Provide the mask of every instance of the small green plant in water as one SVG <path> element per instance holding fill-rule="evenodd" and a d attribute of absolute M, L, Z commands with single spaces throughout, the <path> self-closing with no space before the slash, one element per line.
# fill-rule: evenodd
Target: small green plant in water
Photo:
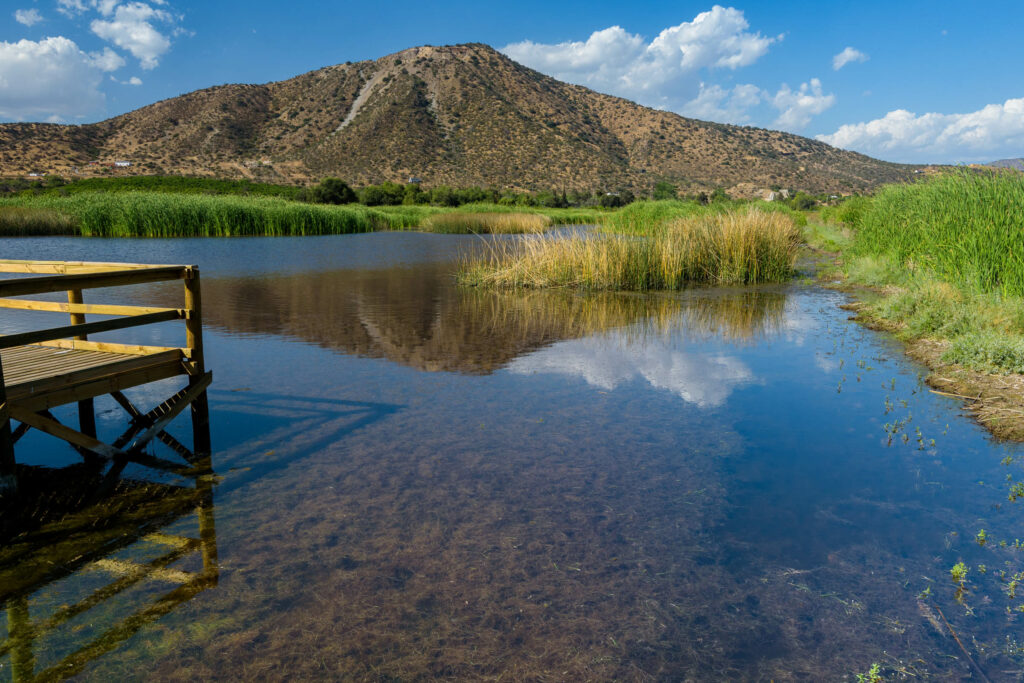
<path fill-rule="evenodd" d="M 882 679 L 880 665 L 874 662 L 866 673 L 857 673 L 856 678 L 858 683 L 879 683 L 884 680 Z"/>
<path fill-rule="evenodd" d="M 981 529 L 976 536 L 976 540 L 979 545 L 983 547 L 987 544 L 987 535 L 984 529 Z"/>
<path fill-rule="evenodd" d="M 969 569 L 961 560 L 951 568 L 950 573 L 952 580 L 962 588 L 965 587 L 964 586 Z"/>

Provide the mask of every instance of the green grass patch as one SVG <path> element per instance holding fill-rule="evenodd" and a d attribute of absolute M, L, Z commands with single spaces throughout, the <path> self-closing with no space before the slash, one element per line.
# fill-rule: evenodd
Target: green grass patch
<path fill-rule="evenodd" d="M 568 236 L 543 236 L 496 248 L 489 256 L 463 264 L 459 282 L 473 286 L 541 288 L 546 287 L 571 287 L 592 290 L 613 290 L 636 291 L 680 289 L 691 283 L 746 284 L 781 281 L 792 276 L 800 234 L 792 219 L 782 213 L 761 211 L 756 208 L 744 208 L 722 213 L 709 212 L 669 221 L 649 235 L 579 234 Z"/>
<path fill-rule="evenodd" d="M 43 215 L 47 212 L 72 218 L 79 235 L 103 237 L 175 237 L 284 236 L 342 234 L 387 229 L 406 229 L 419 224 L 428 212 L 419 207 L 399 207 L 387 212 L 360 206 L 315 205 L 264 197 L 186 195 L 145 192 L 114 194 L 86 193 L 66 197 L 46 196 L 0 200 L 0 212 L 15 208 Z"/>
<path fill-rule="evenodd" d="M 886 256 L 899 264 L 929 273 L 943 280 L 980 292 L 998 292 L 1008 296 L 1024 296 L 1024 175 L 1016 173 L 965 171 L 942 174 L 913 185 L 891 185 L 884 188 L 870 202 L 856 222 L 856 233 L 852 253 L 859 256 Z"/>
<path fill-rule="evenodd" d="M 43 236 L 78 235 L 78 221 L 71 214 L 50 208 L 38 208 L 22 206 L 8 206 L 0 205 L 0 236 Z"/>

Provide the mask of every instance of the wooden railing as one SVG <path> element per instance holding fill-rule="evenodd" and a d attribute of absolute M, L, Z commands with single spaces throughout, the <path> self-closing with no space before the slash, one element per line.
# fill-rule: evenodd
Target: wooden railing
<path fill-rule="evenodd" d="M 157 266 L 140 264 L 11 260 L 0 260 L 0 273 L 42 274 L 38 277 L 23 277 L 0 280 L 0 308 L 70 314 L 70 325 L 0 336 L 0 349 L 31 344 L 73 349 L 114 352 L 135 355 L 163 352 L 175 348 L 88 341 L 88 335 L 175 320 L 185 320 L 186 343 L 180 349 L 191 365 L 190 374 L 202 374 L 201 309 L 199 291 L 199 271 L 195 266 Z M 182 279 L 185 292 L 184 306 L 178 309 L 135 306 L 88 304 L 84 302 L 83 290 L 99 288 L 124 286 Z M 11 298 L 67 291 L 68 303 Z M 111 316 L 115 318 L 94 322 L 86 322 L 86 314 Z"/>
<path fill-rule="evenodd" d="M 70 325 L 0 335 L 0 350 L 29 345 L 140 356 L 180 353 L 182 372 L 189 376 L 189 387 L 174 399 L 174 409 L 163 407 L 157 411 L 168 414 L 163 417 L 146 414 L 132 417 L 153 422 L 145 436 L 149 437 L 186 405 L 191 405 L 195 454 L 209 454 L 208 410 L 205 389 L 211 379 L 204 367 L 201 319 L 201 300 L 199 272 L 196 266 L 24 260 L 0 260 L 0 273 L 12 273 L 24 276 L 0 280 L 0 308 L 68 314 Z M 104 454 L 110 449 L 97 441 L 93 394 L 86 391 L 70 400 L 77 400 L 80 432 L 76 433 L 55 422 L 49 414 L 40 414 L 8 404 L 3 368 L 0 363 L 0 493 L 11 486 L 14 467 L 13 445 L 18 436 L 11 432 L 10 418 L 22 421 L 21 431 L 33 426 L 68 441 L 88 454 Z M 180 309 L 84 303 L 83 290 L 183 280 L 184 304 Z M 89 340 L 89 335 L 183 319 L 186 343 L 181 347 L 163 347 Z M 27 296 L 67 292 L 67 303 L 23 298 Z M 104 320 L 87 322 L 86 315 L 112 316 Z M 129 402 L 116 390 L 112 395 L 123 405 Z"/>

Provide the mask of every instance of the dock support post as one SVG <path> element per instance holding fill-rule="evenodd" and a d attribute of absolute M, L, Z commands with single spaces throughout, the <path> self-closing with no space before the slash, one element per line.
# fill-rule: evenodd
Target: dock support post
<path fill-rule="evenodd" d="M 80 431 L 90 437 L 95 438 L 97 434 L 95 414 L 94 400 L 90 398 L 78 402 L 78 407 Z M 85 303 L 81 290 L 68 290 L 68 302 L 73 305 Z M 85 315 L 81 313 L 70 313 L 70 321 L 72 325 L 85 324 L 86 320 Z M 87 341 L 87 335 L 78 335 L 73 339 Z"/>
<path fill-rule="evenodd" d="M 198 268 L 192 267 L 187 270 L 184 281 L 185 291 L 185 307 L 188 313 L 186 324 L 186 343 L 193 369 L 190 374 L 189 387 L 199 382 L 205 373 L 202 333 L 200 274 Z M 193 455 L 198 459 L 212 454 L 207 393 L 204 391 L 191 402 L 191 415 L 193 430 Z"/>
<path fill-rule="evenodd" d="M 3 373 L 2 364 L 0 364 L 0 499 L 16 492 L 17 484 L 13 434 L 10 425 L 10 413 L 7 401 Z"/>

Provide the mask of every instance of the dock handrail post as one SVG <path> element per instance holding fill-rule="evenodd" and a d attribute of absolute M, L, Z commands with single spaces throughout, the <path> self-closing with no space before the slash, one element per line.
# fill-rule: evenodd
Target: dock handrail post
<path fill-rule="evenodd" d="M 89 398 L 78 402 L 78 407 L 80 431 L 88 436 L 95 438 L 97 434 L 94 403 L 93 399 Z M 84 303 L 82 290 L 68 290 L 68 301 L 72 306 Z M 85 313 L 70 312 L 70 321 L 72 325 L 86 324 Z M 74 337 L 75 340 L 86 341 L 88 335 L 82 334 Z"/>
<path fill-rule="evenodd" d="M 0 497 L 15 492 L 17 486 L 13 436 L 10 424 L 10 418 L 3 375 L 2 362 L 0 362 Z"/>
<path fill-rule="evenodd" d="M 202 332 L 201 299 L 201 286 L 199 269 L 194 266 L 186 268 L 184 273 L 185 307 L 187 311 L 186 326 L 186 347 L 194 370 L 190 373 L 189 385 L 192 386 L 200 381 L 205 372 Z M 197 458 L 210 455 L 212 451 L 210 436 L 209 413 L 207 392 L 205 390 L 190 403 L 193 432 L 193 451 Z"/>

